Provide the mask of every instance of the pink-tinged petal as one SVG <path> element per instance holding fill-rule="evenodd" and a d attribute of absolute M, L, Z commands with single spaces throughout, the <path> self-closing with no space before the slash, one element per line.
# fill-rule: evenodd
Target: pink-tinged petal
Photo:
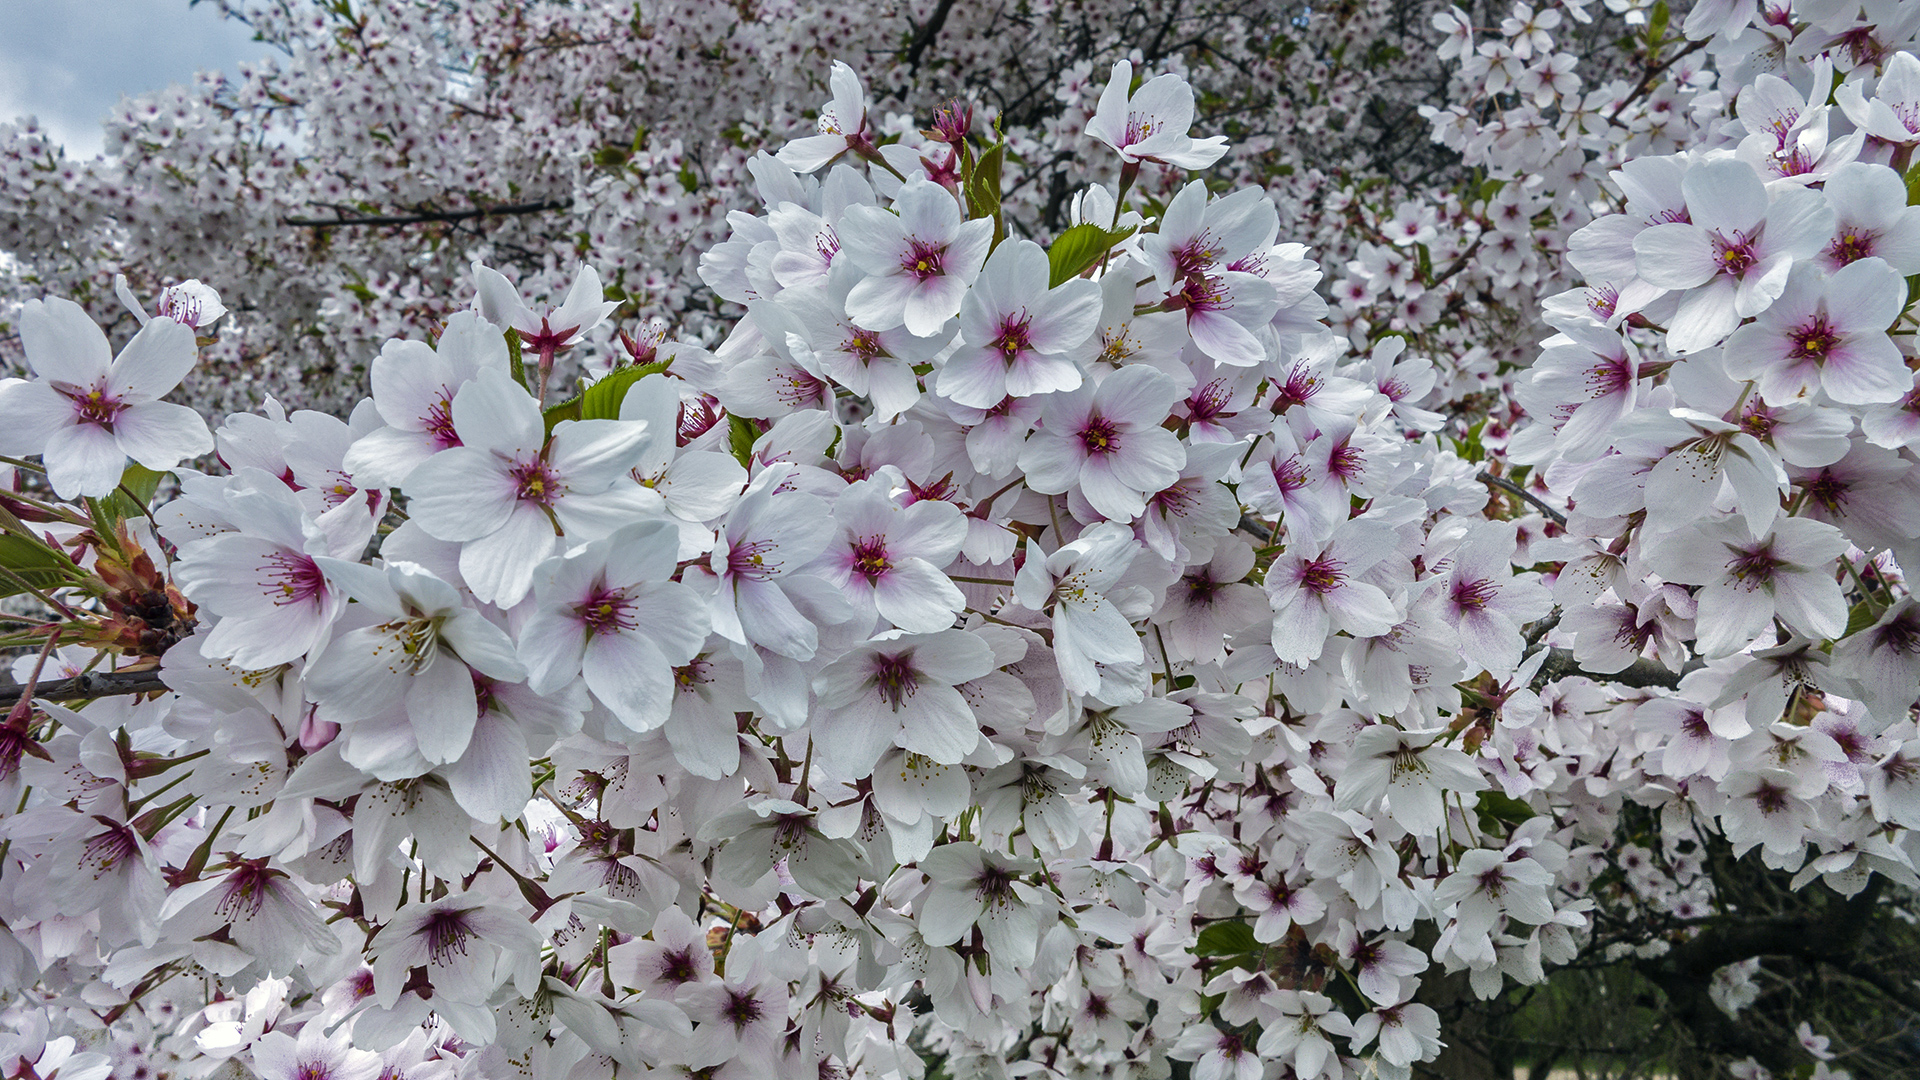
<path fill-rule="evenodd" d="M 1703 656 L 1714 658 L 1729 655 L 1743 648 L 1769 629 L 1775 611 L 1771 594 L 1757 583 L 1712 583 L 1698 593 L 1697 645 Z"/>
<path fill-rule="evenodd" d="M 1005 374 L 1005 395 L 1020 398 L 1074 390 L 1082 385 L 1083 377 L 1078 367 L 1069 360 L 1061 356 L 1028 353 L 1022 355 Z M 999 398 L 992 403 L 976 407 L 986 408 L 999 403 Z"/>
<path fill-rule="evenodd" d="M 524 458 L 538 454 L 545 441 L 545 427 L 538 405 L 529 393 L 504 373 L 487 370 L 461 388 L 452 403 L 451 416 L 455 430 L 465 446 L 486 451 L 496 451 L 509 457 Z"/>
<path fill-rule="evenodd" d="M 196 411 L 188 407 L 167 402 L 147 401 L 125 409 L 115 418 L 114 433 L 122 451 L 144 466 L 159 471 L 171 469 L 181 461 L 207 453 L 214 449 L 214 440 L 204 421 Z"/>
<path fill-rule="evenodd" d="M 387 427 L 369 433 L 355 442 L 344 457 L 343 467 L 360 486 L 368 488 L 385 488 L 405 486 L 416 467 L 437 452 L 440 447 L 433 436 L 424 432 Z"/>
<path fill-rule="evenodd" d="M 1084 446 L 1079 439 L 1043 431 L 1030 438 L 1021 449 L 1018 466 L 1026 475 L 1027 486 L 1041 494 L 1059 494 L 1068 491 L 1080 475 L 1087 456 Z"/>
<path fill-rule="evenodd" d="M 1280 660 L 1296 664 L 1303 664 L 1318 658 L 1324 648 L 1325 641 L 1331 630 L 1331 621 L 1325 605 L 1297 593 L 1293 602 L 1284 606 L 1276 606 L 1270 642 Z"/>
<path fill-rule="evenodd" d="M 107 382 L 110 390 L 123 401 L 156 400 L 175 388 L 192 368 L 197 359 L 195 332 L 190 328 L 169 318 L 155 317 L 137 333 L 111 365 Z"/>
<path fill-rule="evenodd" d="M 948 321 L 959 313 L 967 292 L 967 282 L 953 273 L 945 273 L 918 283 L 909 294 L 905 304 L 901 323 L 909 332 L 919 337 L 931 337 L 938 334 Z"/>
<path fill-rule="evenodd" d="M 1081 493 L 1094 510 L 1106 517 L 1118 521 L 1129 521 L 1141 515 L 1145 509 L 1144 492 L 1115 477 L 1113 456 L 1090 456 L 1082 467 L 1078 478 Z"/>
<path fill-rule="evenodd" d="M 539 319 L 529 310 L 513 285 L 500 272 L 475 262 L 472 267 L 477 291 L 473 306 L 483 318 L 502 330 L 517 329 L 524 333 L 533 333 L 539 331 Z"/>
<path fill-rule="evenodd" d="M 1785 292 L 1795 264 L 1791 256 L 1782 253 L 1770 256 L 1749 270 L 1742 276 L 1734 290 L 1734 314 L 1740 318 L 1753 317 L 1770 308 Z"/>
<path fill-rule="evenodd" d="M 870 775 L 882 754 L 893 744 L 900 725 L 900 714 L 886 709 L 876 694 L 866 694 L 848 705 L 819 711 L 812 721 L 816 729 L 814 749 L 830 776 L 849 779 Z"/>
<path fill-rule="evenodd" d="M 1905 303 L 1904 279 L 1893 267 L 1880 258 L 1868 258 L 1853 262 L 1833 274 L 1826 283 L 1825 296 L 1827 313 L 1835 329 L 1884 334 L 1900 315 Z"/>
<path fill-rule="evenodd" d="M 409 477 L 409 516 L 434 538 L 451 541 L 472 541 L 503 528 L 520 504 L 512 477 L 503 469 L 504 463 L 490 452 L 472 447 L 458 447 L 443 451 L 414 468 Z"/>
<path fill-rule="evenodd" d="M 1119 437 L 1119 452 L 1107 456 L 1112 473 L 1120 482 L 1138 490 L 1149 493 L 1161 491 L 1175 484 L 1187 462 L 1187 452 L 1173 433 L 1158 427 L 1149 427 L 1141 430 L 1127 432 Z"/>
<path fill-rule="evenodd" d="M 1366 582 L 1349 581 L 1325 595 L 1325 602 L 1334 623 L 1340 628 L 1358 637 L 1376 636 L 1390 632 L 1402 617 L 1384 591 Z"/>
<path fill-rule="evenodd" d="M 913 656 L 913 668 L 929 678 L 952 687 L 986 676 L 996 666 L 992 648 L 977 635 L 963 630 L 953 629 L 927 635 L 920 639 Z"/>
<path fill-rule="evenodd" d="M 401 650 L 393 635 L 376 627 L 365 627 L 337 635 L 309 665 L 304 676 L 305 694 L 320 705 L 322 718 L 338 723 L 348 723 L 377 716 L 403 698 L 411 677 L 393 658 Z"/>
<path fill-rule="evenodd" d="M 465 663 L 483 675 L 499 680 L 516 682 L 526 678 L 526 671 L 511 640 L 505 631 L 472 608 L 460 607 L 440 627 L 441 638 Z"/>
<path fill-rule="evenodd" d="M 1839 638 L 1845 631 L 1848 620 L 1847 604 L 1836 582 L 1817 573 L 1788 572 L 1777 576 L 1774 586 L 1774 602 L 1779 616 L 1790 628 L 1815 640 Z"/>
<path fill-rule="evenodd" d="M 1204 353 L 1218 362 L 1232 366 L 1249 367 L 1257 366 L 1266 360 L 1266 354 L 1258 339 L 1246 328 L 1226 314 L 1216 311 L 1197 310 L 1189 312 L 1188 329 L 1195 345 Z"/>
<path fill-rule="evenodd" d="M 845 301 L 848 318 L 862 328 L 877 331 L 893 329 L 903 324 L 906 307 L 919 284 L 910 276 L 899 272 L 869 277 L 854 285 Z"/>
<path fill-rule="evenodd" d="M 604 489 L 629 473 L 639 462 L 654 434 L 644 423 L 600 419 L 577 421 L 563 421 L 555 427 L 546 460 L 566 482 L 570 491 L 591 494 Z"/>
<path fill-rule="evenodd" d="M 734 581 L 735 601 L 740 626 L 747 640 L 781 655 L 797 659 L 810 658 L 817 648 L 818 632 L 813 623 L 800 614 L 786 594 L 776 583 L 737 577 Z"/>
<path fill-rule="evenodd" d="M 383 420 L 394 427 L 412 431 L 425 431 L 431 411 L 448 407 L 459 382 L 449 361 L 424 342 L 412 340 L 389 340 L 372 363 L 370 377 L 375 405 Z"/>
<path fill-rule="evenodd" d="M 963 347 L 947 360 L 938 374 L 935 385 L 937 392 L 960 405 L 983 409 L 991 408 L 1007 396 L 1007 368 L 1004 360 L 991 350 Z"/>
<path fill-rule="evenodd" d="M 1717 231 L 1726 237 L 1738 232 L 1751 233 L 1767 214 L 1769 205 L 1767 189 L 1754 170 L 1743 162 L 1730 158 L 1696 165 L 1686 171 L 1681 184 L 1690 220 L 1701 228 Z"/>
<path fill-rule="evenodd" d="M 113 433 L 96 423 L 78 423 L 58 429 L 48 438 L 43 458 L 50 484 L 63 500 L 81 496 L 100 497 L 112 493 L 118 485 L 127 461 Z"/>
<path fill-rule="evenodd" d="M 586 643 L 586 631 L 581 620 L 569 614 L 546 610 L 538 613 L 520 630 L 519 655 L 528 672 L 529 686 L 535 693 L 550 694 L 561 689 L 579 674 Z"/>
<path fill-rule="evenodd" d="M 670 715 L 676 685 L 668 661 L 645 634 L 634 632 L 612 632 L 594 635 L 587 643 L 582 664 L 583 676 L 589 688 L 627 728 L 637 732 L 651 731 L 663 725 Z"/>
<path fill-rule="evenodd" d="M 906 236 L 930 243 L 945 242 L 959 227 L 962 221 L 958 204 L 952 194 L 943 187 L 922 177 L 914 177 L 900 188 L 894 207 Z"/>
<path fill-rule="evenodd" d="M 923 500 L 905 508 L 886 531 L 890 545 L 921 559 L 936 567 L 943 567 L 958 553 L 966 538 L 968 527 L 966 515 L 954 504 L 934 500 Z"/>
<path fill-rule="evenodd" d="M 981 218 L 963 222 L 955 232 L 946 252 L 945 267 L 947 274 L 967 283 L 972 282 L 981 271 L 989 255 L 994 226 L 990 219 Z M 1047 277 L 1042 274 L 1040 280 L 1043 284 Z M 1030 295 L 1039 295 L 1037 291 Z"/>
<path fill-rule="evenodd" d="M 104 334 L 79 305 L 62 297 L 28 301 L 21 310 L 19 332 L 29 365 L 42 379 L 89 387 L 108 372 L 112 359 L 110 347 Z"/>
<path fill-rule="evenodd" d="M 410 680 L 405 699 L 406 712 L 422 757 L 436 765 L 458 760 L 467 749 L 478 717 L 478 704 L 471 675 L 467 666 L 451 655 L 442 654 Z"/>
<path fill-rule="evenodd" d="M 688 586 L 675 582 L 654 582 L 630 588 L 627 612 L 632 620 L 671 664 L 680 665 L 690 662 L 705 645 L 710 629 L 710 620 L 696 593 Z"/>
<path fill-rule="evenodd" d="M 73 403 L 44 382 L 15 379 L 0 380 L 0 415 L 7 419 L 0 427 L 0 453 L 23 456 L 43 453 L 48 440 L 58 431 L 75 423 L 76 413 Z"/>
<path fill-rule="evenodd" d="M 1072 279 L 1046 293 L 1040 311 L 1029 327 L 1029 341 L 1035 350 L 1048 353 L 1063 352 L 1081 345 L 1091 337 L 1099 323 L 1103 298 L 1099 284 L 1090 280 Z"/>
<path fill-rule="evenodd" d="M 1667 289 L 1687 289 L 1701 285 L 1720 272 L 1721 267 L 1715 256 L 1713 243 L 1705 230 L 1697 225 L 1677 222 L 1653 226 L 1639 232 L 1632 240 L 1639 276 L 1651 284 Z"/>
<path fill-rule="evenodd" d="M 955 765 L 976 748 L 980 734 L 977 720 L 961 694 L 951 686 L 923 683 L 899 712 L 902 727 L 895 741 L 910 752 L 919 753 L 940 764 Z"/>
<path fill-rule="evenodd" d="M 529 746 L 519 724 L 504 716 L 492 712 L 479 717 L 465 752 L 444 773 L 455 800 L 468 815 L 483 822 L 511 821 L 518 818 L 533 795 L 530 771 L 525 767 L 529 757 Z"/>
<path fill-rule="evenodd" d="M 1116 421 L 1138 425 L 1158 425 L 1168 416 L 1181 395 L 1179 386 L 1165 373 L 1143 363 L 1124 367 L 1108 376 L 1098 387 L 1095 398 L 1103 415 Z"/>
<path fill-rule="evenodd" d="M 1763 242 L 1768 253 L 1781 253 L 1796 261 L 1811 258 L 1833 237 L 1836 225 L 1834 211 L 1823 193 L 1796 186 L 1778 190 L 1768 211 Z"/>
<path fill-rule="evenodd" d="M 878 613 L 899 628 L 914 633 L 930 633 L 951 627 L 958 611 L 966 606 L 965 597 L 947 577 L 923 559 L 896 557 L 895 564 L 874 584 L 873 599 Z"/>
<path fill-rule="evenodd" d="M 1735 310 L 1736 288 L 1729 279 L 1720 278 L 1684 296 L 1675 315 L 1669 324 L 1667 344 L 1674 352 L 1683 354 L 1710 347 L 1718 343 L 1734 330 L 1740 319 Z"/>
<path fill-rule="evenodd" d="M 478 539 L 468 540 L 462 550 L 459 563 L 461 576 L 475 596 L 485 602 L 508 608 L 519 602 L 530 589 L 534 568 L 552 553 L 557 540 L 551 523 L 543 512 L 534 505 L 523 503 L 517 505 L 500 528 Z"/>
<path fill-rule="evenodd" d="M 1898 402 L 1906 396 L 1912 385 L 1912 373 L 1906 367 L 1898 348 L 1883 332 L 1863 332 L 1837 350 L 1820 369 L 1820 385 L 1834 401 L 1849 404 L 1874 404 Z"/>

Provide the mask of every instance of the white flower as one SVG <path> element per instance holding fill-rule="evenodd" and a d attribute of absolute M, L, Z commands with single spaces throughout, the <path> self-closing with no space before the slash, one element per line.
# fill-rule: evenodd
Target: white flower
<path fill-rule="evenodd" d="M 1136 91 L 1129 93 L 1133 76 L 1131 61 L 1123 59 L 1114 65 L 1110 79 L 1084 132 L 1115 149 L 1127 164 L 1150 160 L 1189 170 L 1209 168 L 1226 152 L 1227 144 L 1223 135 L 1195 141 L 1189 134 L 1194 112 L 1193 89 L 1178 74 L 1166 73 L 1149 80 Z"/>
<path fill-rule="evenodd" d="M 336 635 L 306 669 L 306 691 L 319 706 L 321 718 L 343 725 L 374 718 L 402 702 L 422 755 L 431 763 L 458 761 L 471 739 L 480 711 L 472 672 L 514 682 L 526 676 L 507 634 L 463 602 L 454 588 L 413 563 L 389 563 L 383 570 L 329 558 L 316 560 L 336 586 L 360 603 L 355 614 L 369 624 Z"/>
<path fill-rule="evenodd" d="M 869 776 L 884 750 L 894 744 L 941 764 L 956 765 L 974 749 L 979 737 L 978 721 L 956 686 L 984 676 L 995 667 L 992 650 L 977 635 L 951 628 L 937 633 L 889 635 L 861 644 L 822 669 L 813 681 L 817 698 L 815 754 L 831 776 L 851 780 Z"/>
<path fill-rule="evenodd" d="M 408 479 L 411 515 L 430 536 L 461 543 L 460 576 L 479 599 L 509 607 L 521 601 L 531 586 L 534 568 L 553 552 L 562 529 L 574 541 L 598 539 L 624 518 L 630 521 L 639 499 L 629 475 L 654 433 L 641 423 L 612 420 L 562 421 L 549 441 L 540 410 L 532 397 L 503 374 L 488 368 L 459 392 L 452 406 L 452 421 L 463 445 L 444 450 L 413 470 Z"/>
<path fill-rule="evenodd" d="M 1093 333 L 1102 308 L 1101 287 L 1093 281 L 1075 278 L 1049 290 L 1049 263 L 1045 252 L 1033 241 L 1009 239 L 994 250 L 960 308 L 961 345 L 943 364 L 934 387 L 956 404 L 990 410 L 1007 397 L 1025 397 L 1075 389 L 1081 385 L 1082 374 L 1071 356 Z"/>
<path fill-rule="evenodd" d="M 198 359 L 192 328 L 168 318 L 156 318 L 144 325 L 117 357 L 111 356 L 106 337 L 80 306 L 66 299 L 28 300 L 19 316 L 21 340 L 36 380 L 0 379 L 0 414 L 7 418 L 0 430 L 0 453 L 42 456 L 50 485 L 61 498 L 106 496 L 118 486 L 129 456 L 147 468 L 163 471 L 214 448 L 211 433 L 193 409 L 157 400 L 177 386 Z"/>
<path fill-rule="evenodd" d="M 1447 813 L 1443 797 L 1446 792 L 1478 792 L 1489 786 L 1481 771 L 1467 755 L 1452 747 L 1434 745 L 1441 730 L 1406 731 L 1387 725 L 1373 725 L 1355 735 L 1346 768 L 1335 790 L 1335 808 L 1374 810 L 1384 796 L 1388 801 L 1388 814 L 1409 832 L 1419 836 L 1439 833 Z"/>
<path fill-rule="evenodd" d="M 1188 456 L 1175 435 L 1161 426 L 1180 397 L 1178 386 L 1166 375 L 1147 365 L 1130 365 L 1110 374 L 1096 389 L 1084 386 L 1045 397 L 1041 429 L 1028 440 L 1018 462 L 1032 491 L 1059 495 L 1076 487 L 1096 512 L 1116 520 L 1130 521 L 1146 511 L 1146 496 L 1175 484 Z"/>
<path fill-rule="evenodd" d="M 678 530 L 667 522 L 640 522 L 544 563 L 535 575 L 536 612 L 519 631 L 520 653 L 528 667 L 530 687 L 537 693 L 552 694 L 579 677 L 622 723 L 635 731 L 653 730 L 668 721 L 676 686 L 672 668 L 691 662 L 707 639 L 708 620 L 696 592 L 672 580 L 678 546 Z"/>
<path fill-rule="evenodd" d="M 922 337 L 936 335 L 960 310 L 967 291 L 986 261 L 993 230 L 991 219 L 963 220 L 954 196 L 939 185 L 918 176 L 902 185 L 891 211 L 863 205 L 848 207 L 839 229 L 844 256 L 868 275 L 846 295 L 846 313 L 858 326 L 879 332 L 904 325 L 909 332 Z"/>

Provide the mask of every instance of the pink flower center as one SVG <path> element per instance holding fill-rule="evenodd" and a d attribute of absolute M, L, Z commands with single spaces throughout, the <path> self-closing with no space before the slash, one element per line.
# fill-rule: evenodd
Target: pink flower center
<path fill-rule="evenodd" d="M 881 654 L 874 658 L 873 678 L 882 698 L 887 702 L 892 710 L 897 712 L 917 690 L 918 674 L 911 665 L 911 653 Z"/>
<path fill-rule="evenodd" d="M 1125 126 L 1121 144 L 1124 147 L 1139 143 L 1147 139 L 1161 126 L 1153 116 L 1130 112 Z"/>
<path fill-rule="evenodd" d="M 564 483 L 550 469 L 545 462 L 535 459 L 515 466 L 510 473 L 514 481 L 516 498 L 550 508 L 564 492 Z"/>
<path fill-rule="evenodd" d="M 1303 565 L 1299 571 L 1301 587 L 1317 594 L 1324 595 L 1340 587 L 1346 579 L 1345 563 L 1330 556 L 1323 556 Z"/>
<path fill-rule="evenodd" d="M 1467 610 L 1481 610 L 1499 594 L 1499 586 L 1491 579 L 1478 579 L 1473 581 L 1460 580 L 1455 582 L 1451 594 L 1453 603 L 1458 607 Z"/>
<path fill-rule="evenodd" d="M 1727 563 L 1727 567 L 1736 583 L 1743 585 L 1750 590 L 1771 583 L 1777 570 L 1786 564 L 1772 555 L 1770 541 L 1754 548 L 1742 551 L 1736 549 L 1734 558 Z"/>
<path fill-rule="evenodd" d="M 1587 305 L 1591 311 L 1603 321 L 1612 318 L 1616 310 L 1618 301 L 1618 291 L 1610 285 L 1603 285 L 1588 289 Z"/>
<path fill-rule="evenodd" d="M 1106 455 L 1119 451 L 1119 432 L 1114 424 L 1102 417 L 1093 416 L 1078 434 L 1088 454 Z"/>
<path fill-rule="evenodd" d="M 425 937 L 430 958 L 437 964 L 444 964 L 456 952 L 462 955 L 467 954 L 467 942 L 473 931 L 465 917 L 466 911 L 442 909 L 430 915 L 419 932 Z"/>
<path fill-rule="evenodd" d="M 887 556 L 886 539 L 883 535 L 858 539 L 852 547 L 852 568 L 854 572 L 868 579 L 871 584 L 893 568 Z"/>
<path fill-rule="evenodd" d="M 864 363 L 887 354 L 876 332 L 849 326 L 847 336 L 841 347 L 844 351 L 856 357 Z"/>
<path fill-rule="evenodd" d="M 768 539 L 738 545 L 731 548 L 728 557 L 728 570 L 732 576 L 759 581 L 768 580 L 778 572 L 782 563 L 769 557 L 777 553 L 777 545 Z"/>
<path fill-rule="evenodd" d="M 676 445 L 683 447 L 709 430 L 719 422 L 718 400 L 703 394 L 697 400 L 681 402 L 676 428 Z"/>
<path fill-rule="evenodd" d="M 909 239 L 907 250 L 901 260 L 902 271 L 922 282 L 944 274 L 943 264 L 946 245 L 935 245 L 916 239 Z"/>
<path fill-rule="evenodd" d="M 1843 266 L 1872 255 L 1875 234 L 1856 227 L 1847 227 L 1829 246 L 1826 253 L 1834 261 Z"/>
<path fill-rule="evenodd" d="M 626 590 L 610 588 L 602 585 L 574 608 L 577 617 L 596 635 L 620 631 L 633 631 L 638 626 L 632 615 L 633 603 Z"/>
<path fill-rule="evenodd" d="M 1024 309 L 1016 314 L 1010 314 L 1002 317 L 997 335 L 991 341 L 991 346 L 1001 352 L 1004 362 L 1011 366 L 1021 354 L 1032 350 L 1030 331 L 1031 318 Z"/>
<path fill-rule="evenodd" d="M 265 590 L 276 606 L 284 606 L 309 602 L 322 593 L 325 587 L 325 576 L 315 562 L 307 556 L 284 552 L 278 552 L 270 556 L 256 569 L 265 577 L 256 584 Z"/>
<path fill-rule="evenodd" d="M 1190 417 L 1196 421 L 1210 421 L 1224 412 L 1231 399 L 1231 390 L 1219 379 L 1207 383 L 1194 391 L 1187 401 Z"/>
<path fill-rule="evenodd" d="M 1744 233 L 1736 232 L 1731 241 L 1715 233 L 1713 239 L 1716 249 L 1718 264 L 1722 272 L 1738 279 L 1759 260 L 1750 238 Z"/>
<path fill-rule="evenodd" d="M 464 445 L 454 428 L 450 415 L 452 391 L 443 391 L 443 395 L 430 406 L 424 420 L 427 432 L 432 435 L 439 450 Z"/>
<path fill-rule="evenodd" d="M 95 424 L 111 432 L 118 415 L 128 407 L 117 399 L 109 395 L 99 385 L 83 393 L 76 388 L 57 388 L 73 402 L 79 422 Z"/>
<path fill-rule="evenodd" d="M 1824 317 L 1816 317 L 1792 333 L 1793 348 L 1790 355 L 1796 359 L 1810 359 L 1818 362 L 1826 359 L 1838 343 L 1839 335 L 1833 330 Z"/>
<path fill-rule="evenodd" d="M 673 669 L 676 686 L 683 691 L 691 691 L 696 687 L 710 683 L 712 679 L 710 672 L 712 665 L 702 657 L 697 657 L 690 663 Z"/>
<path fill-rule="evenodd" d="M 1283 459 L 1275 459 L 1272 464 L 1272 470 L 1277 488 L 1283 493 L 1297 490 L 1306 486 L 1308 481 L 1308 471 L 1300 456 L 1296 455 Z"/>

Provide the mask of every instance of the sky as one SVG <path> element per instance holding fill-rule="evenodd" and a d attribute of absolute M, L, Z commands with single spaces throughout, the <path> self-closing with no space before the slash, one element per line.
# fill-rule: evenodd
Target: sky
<path fill-rule="evenodd" d="M 122 97 L 191 82 L 197 70 L 234 71 L 239 61 L 263 59 L 273 54 L 267 46 L 254 42 L 246 26 L 224 19 L 212 2 L 190 5 L 188 0 L 0 0 L 0 121 L 32 115 L 64 146 L 69 157 L 81 158 L 99 154 L 104 139 L 100 121 Z"/>

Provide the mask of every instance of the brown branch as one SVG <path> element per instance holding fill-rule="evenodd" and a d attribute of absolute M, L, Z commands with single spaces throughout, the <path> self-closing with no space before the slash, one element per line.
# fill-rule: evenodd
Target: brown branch
<path fill-rule="evenodd" d="M 1504 478 L 1496 476 L 1484 470 L 1477 473 L 1477 479 L 1527 501 L 1563 528 L 1567 523 L 1565 516 L 1520 486 Z"/>
<path fill-rule="evenodd" d="M 918 29 L 905 57 L 905 64 L 910 71 L 917 71 L 924 53 L 931 45 L 941 31 L 955 0 L 941 0 L 926 22 Z"/>
<path fill-rule="evenodd" d="M 34 698 L 55 701 L 74 701 L 169 690 L 157 669 L 127 672 L 104 672 L 84 673 L 74 678 L 41 683 L 34 691 Z M 0 707 L 10 707 L 21 699 L 26 687 L 16 684 L 0 684 Z"/>
<path fill-rule="evenodd" d="M 1621 671 L 1612 673 L 1600 673 L 1584 670 L 1578 664 L 1570 650 L 1553 647 L 1534 680 L 1535 689 L 1557 678 L 1574 676 L 1583 677 L 1596 681 L 1635 688 L 1660 687 L 1676 690 L 1684 673 L 1675 673 L 1656 661 L 1642 658 Z M 1688 664 L 1689 671 L 1700 664 Z"/>
<path fill-rule="evenodd" d="M 529 214 L 568 209 L 572 204 L 571 200 L 556 199 L 516 204 L 500 204 L 455 211 L 424 211 L 411 214 L 324 218 L 285 217 L 280 220 L 283 225 L 322 228 L 352 226 L 390 226 L 461 221 L 475 218 Z"/>

